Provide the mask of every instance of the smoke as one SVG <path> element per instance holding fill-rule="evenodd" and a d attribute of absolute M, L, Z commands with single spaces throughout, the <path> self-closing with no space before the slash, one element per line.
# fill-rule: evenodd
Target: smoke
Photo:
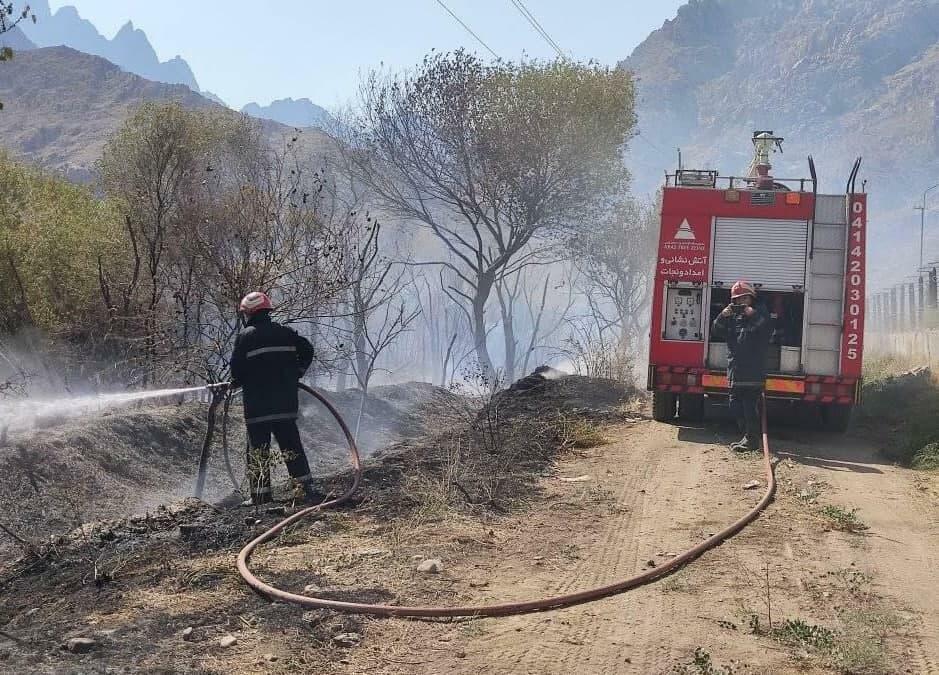
<path fill-rule="evenodd" d="M 50 427 L 72 418 L 99 415 L 110 410 L 127 406 L 136 402 L 159 398 L 183 395 L 203 390 L 203 387 L 195 387 L 68 397 L 46 398 L 0 399 L 0 441 L 10 435 L 36 429 Z"/>

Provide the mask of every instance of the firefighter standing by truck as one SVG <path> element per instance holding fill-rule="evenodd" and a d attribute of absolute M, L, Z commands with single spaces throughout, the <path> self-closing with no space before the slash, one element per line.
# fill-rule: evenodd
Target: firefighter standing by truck
<path fill-rule="evenodd" d="M 239 306 L 247 324 L 237 336 L 231 360 L 232 386 L 242 386 L 244 413 L 249 443 L 247 470 L 252 504 L 271 502 L 270 459 L 270 445 L 272 433 L 276 439 L 291 478 L 303 488 L 306 502 L 320 503 L 325 497 L 315 488 L 296 422 L 298 415 L 298 383 L 314 360 L 313 348 L 309 341 L 290 328 L 273 321 L 270 316 L 273 306 L 269 296 L 260 292 L 252 292 L 245 296 Z"/>
<path fill-rule="evenodd" d="M 741 440 L 731 446 L 733 450 L 741 451 L 759 449 L 761 436 L 760 409 L 761 398 L 765 387 L 767 353 L 773 326 L 765 309 L 756 304 L 756 289 L 746 281 L 738 281 L 732 287 L 731 302 L 713 322 L 713 334 L 725 337 L 728 349 L 728 376 L 730 391 L 730 406 L 738 425 L 745 435 Z"/>

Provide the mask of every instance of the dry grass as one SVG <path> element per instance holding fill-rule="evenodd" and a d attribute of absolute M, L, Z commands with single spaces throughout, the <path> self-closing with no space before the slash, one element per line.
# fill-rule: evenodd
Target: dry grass
<path fill-rule="evenodd" d="M 442 605 L 486 601 L 489 567 L 466 563 L 480 552 L 500 550 L 492 559 L 504 558 L 503 548 L 513 537 L 500 526 L 528 507 L 543 488 L 538 484 L 559 456 L 597 440 L 598 423 L 584 421 L 596 396 L 609 398 L 602 405 L 619 405 L 618 397 L 583 379 L 571 389 L 552 389 L 537 395 L 494 396 L 495 411 L 456 405 L 452 396 L 430 424 L 444 431 L 420 442 L 413 441 L 365 465 L 363 501 L 354 511 L 336 511 L 299 523 L 256 553 L 252 567 L 265 581 L 299 592 L 309 585 L 316 596 L 348 601 Z M 236 509 L 220 511 L 192 501 L 178 509 L 157 511 L 148 517 L 95 524 L 65 538 L 41 558 L 25 558 L 5 571 L 0 623 L 31 641 L 29 649 L 17 650 L 10 663 L 28 672 L 50 672 L 61 664 L 40 664 L 38 654 L 56 652 L 62 638 L 85 630 L 87 616 L 97 617 L 95 631 L 119 629 L 119 637 L 101 636 L 101 649 L 113 667 L 157 668 L 186 654 L 191 668 L 200 672 L 289 672 L 331 669 L 346 653 L 331 641 L 338 632 L 356 632 L 367 640 L 374 622 L 273 606 L 246 592 L 232 562 L 237 549 L 277 519 L 263 510 Z M 610 493 L 601 486 L 557 484 L 560 491 L 574 498 L 581 508 L 604 511 L 615 507 Z M 419 574 L 415 568 L 420 559 L 441 558 L 445 565 L 441 574 Z M 575 546 L 545 557 L 546 564 L 567 564 L 579 555 Z M 238 637 L 238 645 L 221 653 L 217 640 L 229 633 Z M 192 648 L 181 649 L 180 630 L 193 625 Z M 180 537 L 178 527 L 182 522 L 197 526 L 195 536 Z M 396 658 L 384 652 L 372 666 L 380 671 Z M 258 662 L 264 652 L 279 655 L 276 664 Z M 339 490 L 349 476 L 337 475 L 328 486 Z"/>

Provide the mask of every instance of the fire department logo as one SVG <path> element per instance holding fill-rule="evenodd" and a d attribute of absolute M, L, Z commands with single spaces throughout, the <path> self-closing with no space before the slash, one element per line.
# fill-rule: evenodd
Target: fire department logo
<path fill-rule="evenodd" d="M 693 241 L 697 239 L 687 219 L 683 219 L 673 239 L 676 240 L 684 240 Z"/>

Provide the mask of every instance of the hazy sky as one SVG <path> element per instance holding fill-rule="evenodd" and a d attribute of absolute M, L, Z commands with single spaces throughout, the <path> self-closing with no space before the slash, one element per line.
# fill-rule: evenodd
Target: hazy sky
<path fill-rule="evenodd" d="M 305 97 L 330 108 L 353 98 L 359 73 L 383 63 L 397 70 L 415 65 L 431 48 L 444 51 L 464 46 L 488 57 L 489 53 L 435 0 L 252 0 L 50 0 L 53 11 L 64 5 L 73 5 L 109 38 L 128 20 L 146 32 L 162 61 L 179 54 L 189 62 L 201 87 L 217 94 L 235 108 L 253 100 L 265 104 L 276 98 Z M 576 58 L 613 63 L 626 57 L 639 42 L 674 15 L 685 0 L 524 0 L 524 4 L 559 46 Z M 511 0 L 442 0 L 496 53 L 507 60 L 521 56 L 548 57 L 555 53 L 523 17 Z"/>

